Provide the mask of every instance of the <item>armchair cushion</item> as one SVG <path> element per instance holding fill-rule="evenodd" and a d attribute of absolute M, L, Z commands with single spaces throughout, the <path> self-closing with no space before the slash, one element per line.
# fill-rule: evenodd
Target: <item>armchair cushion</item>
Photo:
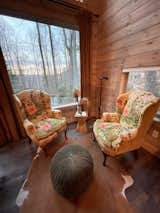
<path fill-rule="evenodd" d="M 33 132 L 35 128 L 33 123 L 27 119 L 25 119 L 23 123 L 23 125 L 26 131 L 29 132 Z"/>
<path fill-rule="evenodd" d="M 94 124 L 94 128 L 93 130 L 96 137 L 99 142 L 105 146 L 111 147 L 115 148 L 119 146 L 119 144 L 123 141 L 128 141 L 132 139 L 136 136 L 137 132 L 137 129 L 131 128 L 130 129 L 123 126 L 119 123 L 115 122 L 105 122 L 101 119 L 98 119 Z"/>
<path fill-rule="evenodd" d="M 66 120 L 63 116 L 61 119 L 49 118 L 42 120 L 34 124 L 35 127 L 33 131 L 34 131 L 34 134 L 37 140 L 39 140 L 47 137 L 57 131 L 64 127 L 66 124 Z M 33 134 L 33 132 L 30 133 Z"/>
<path fill-rule="evenodd" d="M 102 120 L 108 122 L 119 122 L 120 117 L 119 113 L 112 113 L 104 112 L 102 116 Z"/>

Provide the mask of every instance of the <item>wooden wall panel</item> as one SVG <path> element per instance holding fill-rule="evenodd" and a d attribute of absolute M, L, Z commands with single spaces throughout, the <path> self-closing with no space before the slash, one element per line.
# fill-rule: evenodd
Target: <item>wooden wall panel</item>
<path fill-rule="evenodd" d="M 33 21 L 37 21 L 45 23 L 53 24 L 67 27 L 74 28 L 76 29 L 79 24 L 79 19 L 78 12 L 66 7 L 62 6 L 56 5 L 52 2 L 45 0 L 33 0 L 35 1 L 28 0 L 24 1 L 20 0 L 8 0 L 4 1 L 0 1 L 0 12 L 1 14 L 13 16 L 26 19 Z"/>
<path fill-rule="evenodd" d="M 150 13 L 154 12 L 156 8 L 160 8 L 160 2 L 155 2 L 155 0 L 139 0 L 135 1 L 129 1 L 128 4 L 115 14 L 115 15 L 108 18 L 107 17 L 107 21 L 103 21 L 101 24 L 101 26 L 106 25 L 107 27 L 107 29 L 106 29 L 108 34 L 112 34 L 114 32 L 118 31 L 119 29 L 129 25 L 144 17 L 149 13 Z M 121 21 L 116 21 L 119 20 Z M 128 15 L 129 13 L 129 17 Z"/>
<path fill-rule="evenodd" d="M 90 108 L 89 108 L 91 118 L 92 117 L 97 116 L 98 114 L 97 108 L 94 106 L 98 106 L 98 102 L 99 98 L 98 99 L 99 90 L 97 90 L 95 89 L 99 86 L 99 82 L 97 74 L 97 39 L 98 29 L 97 27 L 98 23 L 98 19 L 96 17 L 92 17 L 91 33 L 90 44 L 90 82 Z"/>
<path fill-rule="evenodd" d="M 83 9 L 87 10 L 97 15 L 101 14 L 103 6 L 104 1 L 102 0 L 86 0 L 88 1 L 84 0 L 83 2 L 72 0 L 63 0 L 64 4 L 66 2 L 76 6 Z M 49 0 L 42 0 L 46 2 Z M 51 0 L 53 1 L 55 0 Z"/>
<path fill-rule="evenodd" d="M 149 66 L 156 66 L 160 65 L 160 0 L 131 0 L 111 1 L 111 5 L 107 4 L 103 10 L 103 14 L 99 17 L 96 42 L 97 43 L 96 54 L 97 54 L 96 61 L 96 71 L 94 74 L 94 78 L 97 78 L 101 76 L 108 76 L 109 80 L 103 85 L 103 111 L 113 111 L 115 108 L 115 100 L 119 92 L 121 85 L 120 86 L 121 78 L 121 73 L 123 68 L 136 67 L 140 66 L 144 67 Z M 99 89 L 99 84 L 93 86 L 93 90 L 95 94 Z M 96 112 L 98 109 L 98 102 L 96 106 Z"/>

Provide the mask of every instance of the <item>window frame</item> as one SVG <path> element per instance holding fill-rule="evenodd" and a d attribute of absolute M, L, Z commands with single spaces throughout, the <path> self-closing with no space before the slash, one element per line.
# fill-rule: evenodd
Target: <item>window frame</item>
<path fill-rule="evenodd" d="M 58 19 L 54 19 L 50 18 L 46 20 L 46 19 L 41 18 L 41 16 L 38 17 L 38 18 L 34 16 L 32 18 L 30 15 L 26 16 L 27 15 L 22 16 L 18 14 L 20 13 L 15 14 L 11 12 L 7 13 L 0 13 L 0 15 L 8 16 L 12 18 L 16 18 L 21 19 L 28 21 L 37 22 L 41 24 L 48 24 L 52 26 L 55 26 L 65 28 L 70 30 L 74 30 L 79 31 L 79 41 L 80 55 L 79 60 L 80 58 L 80 91 L 82 91 L 82 84 L 83 86 L 82 79 L 82 74 L 81 57 L 81 33 L 80 26 L 78 26 L 78 22 L 77 24 L 73 18 L 73 20 L 74 24 L 70 24 L 66 22 L 65 23 L 57 22 L 59 21 Z M 52 109 L 60 109 L 62 110 L 68 108 L 73 108 L 79 104 L 75 101 L 76 102 L 72 102 L 65 104 L 63 104 L 55 106 L 51 106 Z M 8 69 L 6 74 L 8 75 L 10 87 L 12 88 L 12 94 L 14 94 L 13 85 L 12 87 L 11 81 L 9 77 L 8 71 Z M 6 66 L 6 62 L 5 60 L 5 64 Z"/>
<path fill-rule="evenodd" d="M 148 67 L 142 67 L 126 68 L 122 69 L 120 84 L 119 94 L 125 93 L 127 88 L 127 85 L 130 71 L 131 72 L 144 72 L 151 71 L 149 72 L 155 71 L 159 71 L 160 73 L 160 66 L 152 66 Z M 159 112 L 160 110 L 160 106 L 158 110 Z M 156 115 L 155 118 L 153 119 L 156 119 Z"/>
<path fill-rule="evenodd" d="M 160 73 L 160 66 L 151 66 L 147 67 L 140 67 L 126 68 L 122 69 L 121 79 L 120 84 L 119 94 L 126 92 L 127 86 L 129 75 L 130 72 L 144 72 L 151 71 L 149 72 L 155 71 L 159 71 Z"/>

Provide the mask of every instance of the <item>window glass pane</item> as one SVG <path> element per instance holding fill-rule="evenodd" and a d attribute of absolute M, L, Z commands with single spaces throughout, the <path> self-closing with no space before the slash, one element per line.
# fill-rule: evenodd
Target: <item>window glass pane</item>
<path fill-rule="evenodd" d="M 147 71 L 141 72 L 143 71 L 138 71 L 136 72 L 131 72 L 129 73 L 129 77 L 127 86 L 127 90 L 130 90 L 139 89 L 152 92 L 155 95 L 160 98 L 160 71 Z M 160 119 L 160 109 L 157 114 L 157 115 Z"/>
<path fill-rule="evenodd" d="M 14 93 L 18 92 L 25 89 L 39 89 L 47 92 L 51 97 L 52 106 L 56 106 L 76 102 L 72 95 L 72 92 L 74 88 L 80 89 L 80 59 L 79 36 L 79 31 L 64 28 L 51 25 L 34 22 L 16 18 L 5 16 L 0 16 L 0 42 L 7 67 L 8 72 Z"/>

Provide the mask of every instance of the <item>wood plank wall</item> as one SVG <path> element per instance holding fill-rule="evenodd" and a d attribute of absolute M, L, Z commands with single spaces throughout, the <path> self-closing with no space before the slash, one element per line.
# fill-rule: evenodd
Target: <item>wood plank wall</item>
<path fill-rule="evenodd" d="M 49 24 L 58 25 L 75 29 L 79 28 L 77 27 L 79 23 L 79 22 L 77 13 L 75 11 L 63 6 L 56 5 L 52 2 L 48 0 L 7 0 L 3 1 L 0 1 L 0 13 L 4 15 L 14 16 L 20 18 L 22 18 L 33 21 L 36 21 Z"/>
<path fill-rule="evenodd" d="M 101 16 L 99 17 L 96 42 L 96 53 L 97 51 L 96 59 L 96 72 L 93 73 L 95 79 L 97 79 L 101 76 L 109 76 L 109 81 L 105 81 L 103 84 L 103 111 L 114 111 L 115 107 L 115 100 L 119 92 L 121 73 L 123 68 L 144 66 L 149 66 L 160 65 L 160 1 L 158 0 L 105 0 L 106 5 Z M 97 81 L 96 85 L 92 84 L 93 92 L 97 94 L 99 90 L 99 84 Z M 95 110 L 97 112 L 97 105 Z"/>
<path fill-rule="evenodd" d="M 102 14 L 101 13 L 103 7 L 104 1 L 102 0 L 87 0 L 86 2 L 86 0 L 82 2 L 73 0 L 63 0 L 62 2 L 66 3 L 64 2 L 66 2 L 76 6 L 79 8 L 81 8 L 91 12 L 96 15 Z M 45 2 L 48 0 L 42 0 Z M 50 0 L 53 1 L 55 0 Z"/>

